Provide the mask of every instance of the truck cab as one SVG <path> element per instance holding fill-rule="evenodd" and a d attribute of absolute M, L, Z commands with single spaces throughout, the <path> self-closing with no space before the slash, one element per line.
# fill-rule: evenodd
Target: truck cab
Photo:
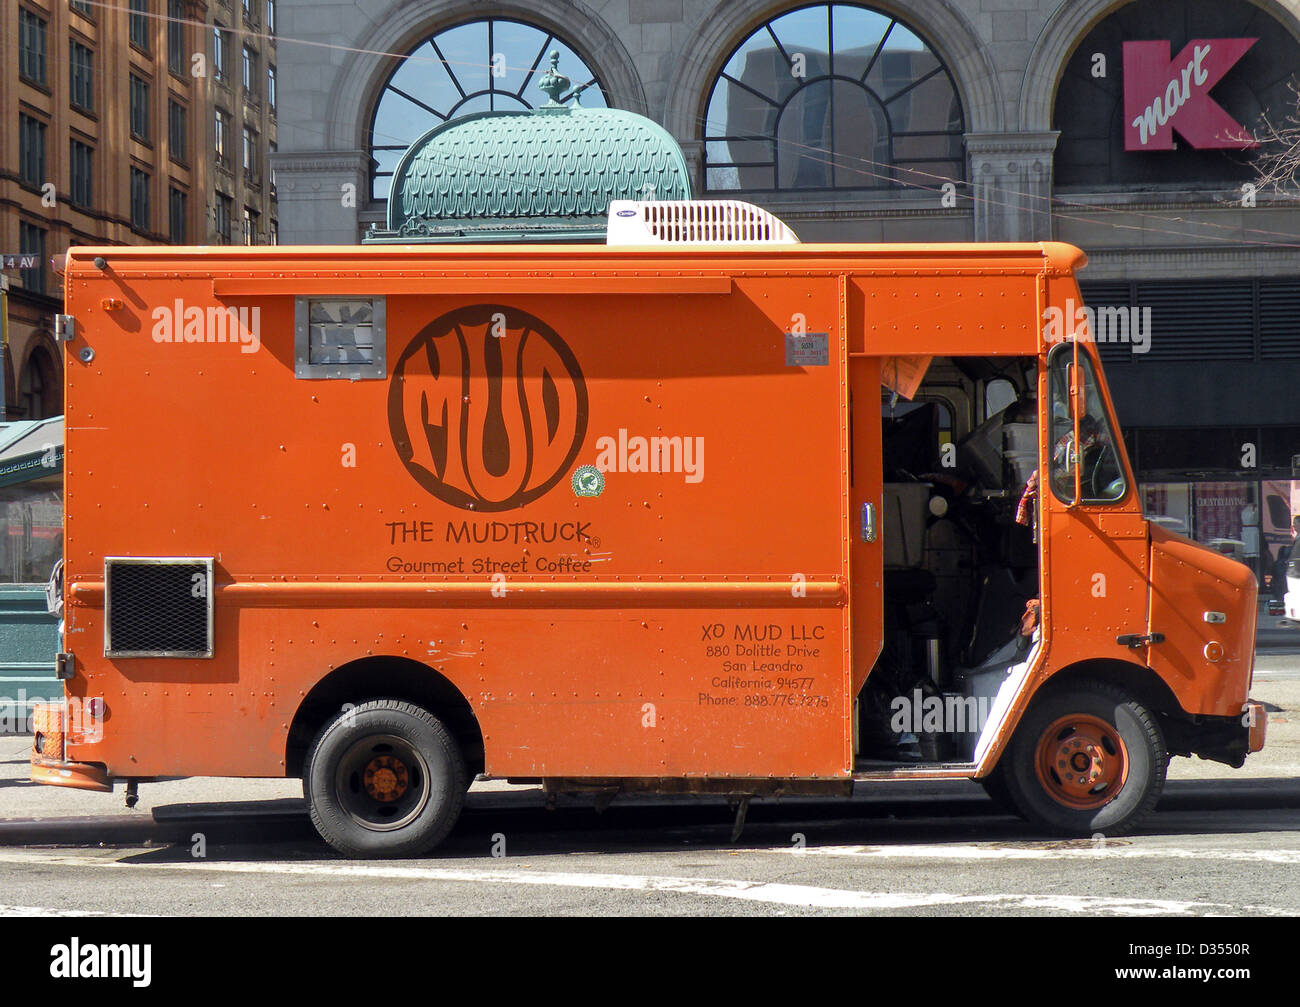
<path fill-rule="evenodd" d="M 1237 766 L 1263 743 L 1263 713 L 1247 701 L 1253 660 L 1256 581 L 1247 567 L 1146 520 L 1095 350 L 1082 324 L 1075 338 L 1048 345 L 1040 356 L 936 357 L 909 402 L 886 386 L 882 401 L 885 644 L 859 698 L 859 771 L 870 778 L 941 774 L 950 765 L 972 764 L 991 771 L 978 776 L 990 791 L 1045 827 L 1077 834 L 1112 833 L 1155 805 L 1170 755 L 1195 755 Z"/>

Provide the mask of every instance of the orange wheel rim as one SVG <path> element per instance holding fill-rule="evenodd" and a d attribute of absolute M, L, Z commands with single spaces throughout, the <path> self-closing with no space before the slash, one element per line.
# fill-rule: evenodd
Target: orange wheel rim
<path fill-rule="evenodd" d="M 371 760 L 366 766 L 363 773 L 363 784 L 370 797 L 378 802 L 394 802 L 403 795 L 407 789 L 409 780 L 407 768 L 401 760 L 389 755 L 382 755 Z"/>
<path fill-rule="evenodd" d="M 1089 715 L 1070 715 L 1054 721 L 1040 736 L 1035 757 L 1035 768 L 1040 784 L 1061 805 L 1080 810 L 1092 810 L 1102 807 L 1117 795 L 1126 781 L 1129 763 L 1127 750 L 1117 730 L 1103 719 Z"/>

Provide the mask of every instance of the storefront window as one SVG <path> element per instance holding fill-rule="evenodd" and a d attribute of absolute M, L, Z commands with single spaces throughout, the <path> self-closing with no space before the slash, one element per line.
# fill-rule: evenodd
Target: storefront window
<path fill-rule="evenodd" d="M 1147 518 L 1168 530 L 1187 537 L 1249 566 L 1259 579 L 1261 597 L 1281 598 L 1284 591 L 1285 567 L 1294 540 L 1295 526 L 1300 517 L 1300 480 L 1155 482 L 1142 485 L 1144 508 Z"/>
<path fill-rule="evenodd" d="M 54 565 L 62 554 L 62 499 L 60 490 L 44 481 L 0 487 L 0 527 L 3 531 L 3 540 L 0 544 L 0 583 L 42 583 L 47 580 Z"/>

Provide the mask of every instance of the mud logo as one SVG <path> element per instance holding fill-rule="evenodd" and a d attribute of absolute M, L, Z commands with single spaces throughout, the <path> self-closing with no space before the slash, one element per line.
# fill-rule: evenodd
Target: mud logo
<path fill-rule="evenodd" d="M 389 425 L 399 457 L 416 481 L 434 496 L 454 506 L 475 511 L 500 511 L 522 506 L 540 497 L 567 475 L 586 435 L 589 403 L 584 379 L 573 352 L 548 325 L 524 311 L 496 305 L 476 305 L 447 313 L 427 325 L 404 350 L 393 371 L 389 392 Z"/>

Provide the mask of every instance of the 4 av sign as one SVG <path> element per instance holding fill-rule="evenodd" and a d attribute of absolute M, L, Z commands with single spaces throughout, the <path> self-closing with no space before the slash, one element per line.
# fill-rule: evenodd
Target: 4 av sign
<path fill-rule="evenodd" d="M 1244 126 L 1234 120 L 1211 96 L 1210 92 L 1258 39 L 1193 39 L 1171 60 L 1169 40 L 1124 42 L 1123 49 L 1125 149 L 1131 151 L 1174 150 L 1174 130 L 1196 149 L 1239 149 L 1257 146 Z"/>

